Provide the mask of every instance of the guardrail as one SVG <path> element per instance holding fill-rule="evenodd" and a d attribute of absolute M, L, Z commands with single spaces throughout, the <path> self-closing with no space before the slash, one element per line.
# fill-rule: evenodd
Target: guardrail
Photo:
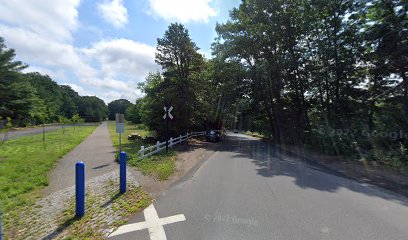
<path fill-rule="evenodd" d="M 150 146 L 146 148 L 142 145 L 141 148 L 138 152 L 140 155 L 139 159 L 143 159 L 156 153 L 157 153 L 166 148 L 166 141 L 162 142 L 156 141 L 158 142 L 154 145 Z M 189 139 L 192 137 L 201 136 L 205 135 L 205 131 L 201 131 L 203 132 L 197 132 L 187 133 L 185 136 L 181 135 L 178 137 L 169 139 L 169 145 L 167 146 L 171 147 L 173 146 Z"/>

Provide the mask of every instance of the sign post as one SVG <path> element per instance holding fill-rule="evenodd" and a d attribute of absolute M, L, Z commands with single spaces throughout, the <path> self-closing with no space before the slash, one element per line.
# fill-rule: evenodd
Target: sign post
<path fill-rule="evenodd" d="M 122 147 L 121 136 L 123 132 L 124 134 L 124 126 L 125 122 L 124 118 L 124 114 L 122 114 L 116 113 L 116 133 L 119 133 L 119 139 L 120 151 L 118 152 L 122 152 Z"/>
<path fill-rule="evenodd" d="M 44 131 L 42 131 L 43 135 L 43 143 L 45 140 L 45 125 L 43 122 L 42 126 L 42 130 Z"/>
<path fill-rule="evenodd" d="M 168 107 L 165 106 L 164 109 L 165 113 L 163 117 L 166 121 L 166 154 L 168 151 L 168 147 L 169 143 L 168 145 L 169 135 L 169 119 L 173 119 L 173 117 L 171 113 L 171 112 L 173 109 L 173 107 L 172 106 Z M 166 105 L 168 105 L 167 103 Z"/>

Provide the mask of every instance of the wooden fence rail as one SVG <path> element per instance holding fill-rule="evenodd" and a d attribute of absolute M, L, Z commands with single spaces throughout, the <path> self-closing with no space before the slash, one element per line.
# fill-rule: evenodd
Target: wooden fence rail
<path fill-rule="evenodd" d="M 159 152 L 166 148 L 166 141 L 162 142 L 156 141 L 158 142 L 154 145 L 150 146 L 146 148 L 142 145 L 141 148 L 138 152 L 140 155 L 139 159 L 143 159 Z M 182 142 L 187 140 L 192 137 L 201 136 L 205 135 L 205 131 L 201 131 L 203 132 L 194 132 L 188 133 L 185 135 L 181 135 L 178 137 L 169 139 L 169 147 L 171 147 Z"/>

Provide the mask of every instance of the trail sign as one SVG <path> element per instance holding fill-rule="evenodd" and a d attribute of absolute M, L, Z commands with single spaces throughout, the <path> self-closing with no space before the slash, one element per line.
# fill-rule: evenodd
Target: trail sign
<path fill-rule="evenodd" d="M 124 122 L 125 122 L 124 118 L 124 114 L 116 114 L 116 133 L 124 133 Z"/>
<path fill-rule="evenodd" d="M 166 119 L 168 117 L 171 119 L 173 119 L 173 117 L 171 113 L 171 112 L 173 109 L 173 107 L 171 106 L 167 109 L 166 105 L 164 108 L 165 114 L 163 115 L 163 119 Z"/>
<path fill-rule="evenodd" d="M 119 133 L 119 138 L 120 152 L 122 152 L 122 145 L 121 136 L 123 132 L 124 134 L 125 127 L 125 123 L 124 114 L 120 114 L 116 113 L 116 133 Z"/>

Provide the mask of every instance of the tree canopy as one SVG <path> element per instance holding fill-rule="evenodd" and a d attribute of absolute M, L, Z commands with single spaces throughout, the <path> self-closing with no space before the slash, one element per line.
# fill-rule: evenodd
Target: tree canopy
<path fill-rule="evenodd" d="M 291 1 L 243 0 L 239 7 L 231 11 L 230 20 L 216 27 L 218 37 L 213 45 L 213 53 L 220 66 L 237 62 L 246 71 L 237 82 L 232 77 L 224 79 L 223 84 L 238 84 L 243 88 L 235 100 L 238 116 L 238 125 L 243 128 L 262 132 L 272 138 L 275 143 L 311 144 L 325 151 L 340 154 L 363 154 L 355 149 L 365 149 L 364 158 L 380 160 L 393 158 L 396 165 L 403 159 L 407 164 L 407 158 L 403 156 L 407 148 L 408 138 L 391 139 L 390 134 L 402 131 L 406 135 L 408 123 L 407 44 L 407 5 L 404 1 L 376 0 L 350 1 L 346 0 L 324 1 Z M 373 134 L 380 131 L 384 137 Z"/>
<path fill-rule="evenodd" d="M 132 104 L 129 100 L 125 99 L 120 99 L 112 101 L 108 104 L 109 116 L 108 114 L 109 120 L 115 120 L 115 115 L 116 113 L 125 114 L 126 111 Z"/>
<path fill-rule="evenodd" d="M 247 130 L 260 132 L 276 144 L 286 144 L 309 145 L 327 153 L 352 156 L 381 162 L 393 166 L 408 165 L 407 151 L 408 147 L 408 43 L 408 23 L 407 19 L 408 5 L 404 0 L 306 0 L 302 1 L 268 0 L 242 0 L 239 7 L 232 9 L 228 21 L 216 25 L 217 36 L 212 45 L 212 59 L 204 59 L 186 27 L 178 22 L 170 24 L 162 37 L 157 39 L 155 62 L 161 66 L 161 71 L 148 74 L 145 82 L 138 85 L 144 96 L 133 103 L 123 99 L 112 101 L 107 108 L 103 101 L 95 97 L 81 97 L 68 86 L 60 86 L 47 76 L 36 73 L 21 73 L 26 65 L 14 59 L 14 50 L 6 48 L 1 38 L 0 44 L 0 115 L 4 118 L 10 117 L 15 123 L 23 125 L 31 121 L 54 121 L 60 117 L 72 118 L 77 113 L 88 121 L 100 121 L 108 115 L 113 121 L 115 113 L 125 113 L 127 120 L 137 123 L 141 122 L 164 137 L 165 124 L 163 107 L 173 106 L 170 134 L 174 136 L 188 131 L 221 128 Z"/>
<path fill-rule="evenodd" d="M 200 110 L 200 105 L 205 103 L 204 99 L 200 99 L 200 94 L 204 89 L 199 87 L 203 79 L 199 77 L 204 64 L 204 60 L 201 54 L 198 53 L 198 48 L 195 43 L 191 40 L 187 29 L 181 24 L 177 23 L 173 23 L 167 29 L 163 37 L 157 39 L 157 44 L 156 61 L 163 69 L 163 74 L 159 73 L 152 73 L 147 77 L 146 82 L 139 85 L 139 87 L 146 95 L 140 104 L 143 122 L 152 129 L 156 129 L 159 133 L 163 133 L 165 127 L 163 119 L 164 112 L 163 107 L 172 105 L 174 109 L 172 113 L 174 117 L 170 130 L 172 134 L 179 134 L 199 127 L 203 127 L 204 119 L 196 117 Z"/>
<path fill-rule="evenodd" d="M 62 117 L 69 119 L 78 114 L 87 121 L 101 121 L 105 119 L 107 115 L 107 108 L 105 103 L 100 99 L 96 97 L 82 97 L 69 86 L 59 85 L 48 76 L 36 72 L 26 73 L 21 72 L 28 66 L 21 62 L 14 60 L 15 56 L 14 49 L 7 48 L 4 43 L 4 39 L 0 37 L 0 116 L 5 119 L 10 118 L 13 124 L 17 126 L 24 126 L 44 123 L 59 122 Z"/>

